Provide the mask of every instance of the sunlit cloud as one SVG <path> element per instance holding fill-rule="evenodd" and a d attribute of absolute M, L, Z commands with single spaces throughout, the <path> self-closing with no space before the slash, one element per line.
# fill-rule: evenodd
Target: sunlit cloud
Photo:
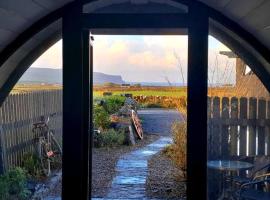
<path fill-rule="evenodd" d="M 121 75 L 124 80 L 135 82 L 166 82 L 165 77 L 169 79 L 172 82 L 182 82 L 180 74 L 180 66 L 187 81 L 188 36 L 110 36 L 96 35 L 94 43 L 94 71 L 117 75 Z M 230 50 L 226 46 L 216 40 L 212 37 L 209 37 L 209 50 L 208 54 L 209 74 L 209 78 L 214 82 L 225 81 L 224 73 L 232 73 L 228 80 L 229 82 L 233 82 L 235 59 L 229 59 L 225 56 L 219 54 L 219 51 Z M 62 40 L 60 40 L 36 60 L 31 67 L 58 68 L 62 68 Z"/>

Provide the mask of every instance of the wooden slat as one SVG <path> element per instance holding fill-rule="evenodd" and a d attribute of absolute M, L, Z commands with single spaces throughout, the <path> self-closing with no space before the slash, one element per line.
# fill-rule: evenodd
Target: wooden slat
<path fill-rule="evenodd" d="M 228 131 L 229 126 L 225 125 L 223 125 L 221 129 L 221 148 L 222 158 L 224 159 L 228 159 L 229 155 L 229 129 Z M 225 120 L 229 118 L 229 109 L 230 111 L 229 102 L 229 98 L 227 97 L 223 97 L 222 100 L 222 107 L 221 116 L 222 120 Z"/>
<path fill-rule="evenodd" d="M 18 96 L 18 94 L 14 97 L 16 97 L 15 109 L 16 117 L 16 121 L 21 121 L 22 117 L 21 119 L 21 102 L 18 101 L 19 94 Z M 20 144 L 22 141 L 21 142 L 22 138 L 22 128 L 19 126 L 18 125 L 16 133 L 17 137 L 17 141 L 16 145 Z M 18 155 L 18 165 L 19 165 L 23 164 L 20 162 L 22 161 L 21 159 L 23 155 L 22 151 L 19 151 L 17 157 Z"/>
<path fill-rule="evenodd" d="M 268 124 L 265 128 L 266 140 L 266 155 L 270 155 L 270 127 Z M 267 112 L 267 119 L 270 119 L 270 100 L 268 100 L 267 103 L 267 110 L 266 108 Z"/>
<path fill-rule="evenodd" d="M 23 94 L 21 94 L 17 96 L 17 101 L 18 113 L 17 111 L 18 121 L 26 120 L 25 119 L 23 115 L 25 107 L 25 104 L 23 100 Z M 20 143 L 18 144 L 23 143 L 26 141 L 26 136 L 27 132 L 26 132 L 24 127 L 25 125 L 24 123 L 22 127 L 21 126 L 19 131 Z M 23 158 L 22 157 L 25 153 L 24 149 L 20 149 L 20 153 L 21 159 Z M 22 159 L 21 161 L 22 163 Z"/>
<path fill-rule="evenodd" d="M 9 117 L 9 124 L 11 125 L 10 128 L 10 132 L 9 136 L 10 140 L 10 147 L 12 148 L 14 145 L 14 140 L 15 142 L 14 135 L 14 123 L 12 122 L 16 121 L 14 119 L 14 95 L 10 95 L 9 102 L 9 111 L 8 115 Z M 16 165 L 15 161 L 16 163 L 15 157 L 13 152 L 12 151 L 10 155 L 9 155 L 11 159 L 11 165 L 14 166 Z"/>
<path fill-rule="evenodd" d="M 25 102 L 26 100 L 25 107 L 25 118 L 29 119 L 33 119 L 31 118 L 31 114 L 33 107 L 32 109 L 32 105 L 30 105 L 30 94 L 32 93 L 27 93 L 25 96 Z M 32 121 L 30 120 L 29 124 L 27 124 L 26 129 L 26 131 L 29 135 L 28 139 L 32 141 L 33 141 L 32 125 Z M 27 150 L 30 152 L 34 152 L 34 148 L 33 145 L 30 145 Z"/>
<path fill-rule="evenodd" d="M 218 159 L 221 155 L 221 145 L 220 147 L 221 139 L 221 129 L 220 125 L 216 124 L 213 124 L 212 127 L 212 133 L 211 148 L 211 152 L 210 159 Z M 213 102 L 213 118 L 218 119 L 220 118 L 220 98 L 218 97 L 214 97 Z"/>
<path fill-rule="evenodd" d="M 208 121 L 207 142 L 208 140 L 207 149 L 207 154 L 209 158 L 211 155 L 211 149 L 212 133 L 212 125 L 213 124 L 209 123 L 210 118 L 211 120 L 212 114 L 212 98 L 210 97 L 208 97 L 207 102 L 207 109 Z"/>
<path fill-rule="evenodd" d="M 5 116 L 5 124 L 9 123 L 10 121 L 10 114 L 9 116 L 10 108 L 10 96 L 8 97 L 7 98 L 5 102 L 5 108 L 4 106 L 5 112 L 4 110 Z M 6 149 L 11 147 L 10 136 L 10 131 L 11 133 L 10 129 L 6 129 L 5 140 L 6 138 Z M 7 155 L 8 167 L 9 170 L 10 166 L 12 166 L 12 160 L 10 155 Z"/>
<path fill-rule="evenodd" d="M 12 143 L 13 141 L 12 145 L 13 147 L 17 145 L 19 143 L 18 140 L 18 135 L 17 137 L 19 130 L 20 129 L 14 126 L 16 122 L 17 120 L 18 122 L 18 117 L 17 113 L 16 113 L 19 108 L 17 108 L 17 103 L 16 101 L 17 95 L 12 95 L 12 100 L 11 104 L 12 108 L 11 112 L 12 116 Z M 18 154 L 18 152 L 13 152 L 12 154 L 14 162 L 13 165 L 16 166 L 20 164 L 19 162 L 20 158 Z"/>
<path fill-rule="evenodd" d="M 239 141 L 239 150 L 240 156 L 246 156 L 247 154 L 247 126 L 242 125 L 240 126 Z M 248 104 L 247 103 L 247 98 L 241 97 L 240 100 L 240 109 L 239 118 L 242 119 L 247 119 L 247 108 Z"/>
<path fill-rule="evenodd" d="M 21 106 L 20 106 L 21 108 L 20 113 L 21 111 L 20 115 L 22 121 L 23 120 L 27 119 L 27 114 L 26 116 L 27 110 L 27 105 L 26 98 L 26 94 L 21 94 L 20 97 Z M 28 124 L 24 123 L 24 126 L 22 126 L 22 137 L 24 138 L 24 142 L 28 142 L 30 140 L 30 136 L 28 130 L 27 132 L 27 128 L 26 128 Z M 20 150 L 22 154 L 23 155 L 30 152 L 29 146 L 31 145 L 28 145 L 28 146 Z"/>
<path fill-rule="evenodd" d="M 1 155 L 0 160 L 0 174 L 4 173 L 7 165 L 6 158 L 6 150 L 5 139 L 4 135 L 5 133 L 2 124 L 3 126 L 4 120 L 3 106 L 1 107 L 0 108 L 0 157 Z"/>
<path fill-rule="evenodd" d="M 237 156 L 237 150 L 238 134 L 238 126 L 231 126 L 230 129 L 231 142 L 230 143 L 230 152 L 231 156 Z M 237 120 L 238 118 L 238 99 L 236 97 L 232 97 L 231 100 L 231 119 L 233 120 Z"/>
<path fill-rule="evenodd" d="M 249 151 L 249 156 L 255 156 L 256 154 L 256 126 L 250 126 L 248 127 L 249 129 L 249 146 L 248 153 Z M 256 119 L 257 115 L 257 100 L 258 99 L 250 97 L 252 98 L 249 98 L 249 119 Z"/>
<path fill-rule="evenodd" d="M 30 119 L 30 123 L 28 127 L 28 131 L 31 132 L 31 139 L 33 140 L 35 136 L 36 135 L 32 132 L 33 124 L 35 121 L 34 119 L 36 115 L 36 106 L 34 102 L 34 93 L 28 93 L 28 116 L 31 120 Z M 36 152 L 36 146 L 32 146 L 31 149 L 35 154 Z"/>
<path fill-rule="evenodd" d="M 265 126 L 259 126 L 258 129 L 258 155 L 265 155 Z M 266 118 L 266 103 L 265 99 L 259 99 L 258 104 L 258 119 L 263 120 L 267 119 Z"/>

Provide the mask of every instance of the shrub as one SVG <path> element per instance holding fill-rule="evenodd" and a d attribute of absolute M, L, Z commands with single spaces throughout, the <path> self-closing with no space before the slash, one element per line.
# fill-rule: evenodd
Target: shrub
<path fill-rule="evenodd" d="M 28 198 L 30 194 L 30 192 L 26 187 L 26 172 L 22 168 L 18 167 L 15 168 L 10 170 L 5 174 L 0 176 L 0 199 L 14 199 L 23 200 Z"/>
<path fill-rule="evenodd" d="M 113 129 L 110 129 L 102 133 L 100 133 L 95 136 L 94 145 L 97 147 L 114 147 L 122 145 L 125 143 L 125 134 L 124 130 L 121 130 L 117 131 Z"/>
<path fill-rule="evenodd" d="M 109 127 L 110 123 L 110 119 L 109 115 L 106 111 L 102 106 L 95 105 L 94 108 L 93 116 L 94 126 L 97 128 L 105 129 Z"/>
<path fill-rule="evenodd" d="M 105 101 L 104 107 L 106 111 L 110 114 L 113 114 L 119 111 L 119 109 L 123 106 L 125 101 L 125 97 L 121 96 L 109 96 L 104 99 Z"/>
<path fill-rule="evenodd" d="M 143 108 L 164 108 L 164 106 L 162 104 L 158 103 L 145 103 L 141 105 Z"/>
<path fill-rule="evenodd" d="M 181 113 L 185 121 L 186 121 L 187 117 L 186 118 L 187 114 L 187 99 L 185 97 L 181 97 L 177 102 L 176 106 L 177 110 Z"/>
<path fill-rule="evenodd" d="M 43 174 L 42 171 L 41 163 L 39 158 L 38 155 L 30 153 L 28 153 L 23 156 L 23 161 L 22 165 L 25 170 L 26 170 L 28 174 L 36 178 L 40 178 L 42 175 Z"/>
<path fill-rule="evenodd" d="M 187 126 L 186 128 L 187 123 L 185 121 L 181 122 L 174 122 L 172 126 L 173 144 L 170 145 L 166 147 L 163 151 L 167 156 L 171 158 L 178 168 L 180 168 L 183 172 L 183 176 L 186 177 L 186 166 L 187 168 L 186 157 L 187 140 L 186 135 L 187 137 L 186 130 Z"/>
<path fill-rule="evenodd" d="M 0 199 L 8 199 L 9 195 L 9 189 L 8 180 L 6 175 L 1 175 L 0 178 Z"/>

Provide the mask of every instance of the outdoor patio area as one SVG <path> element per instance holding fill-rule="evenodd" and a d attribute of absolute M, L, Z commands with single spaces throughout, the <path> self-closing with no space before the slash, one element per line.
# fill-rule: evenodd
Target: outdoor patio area
<path fill-rule="evenodd" d="M 270 146 L 270 138 L 268 125 L 269 123 L 269 108 L 270 102 L 263 99 L 251 98 L 238 98 L 234 97 L 230 98 L 224 97 L 223 98 L 215 97 L 208 100 L 208 150 L 208 160 L 207 164 L 208 170 L 208 194 L 211 199 L 270 199 L 269 189 L 270 165 L 270 158 L 269 154 Z"/>

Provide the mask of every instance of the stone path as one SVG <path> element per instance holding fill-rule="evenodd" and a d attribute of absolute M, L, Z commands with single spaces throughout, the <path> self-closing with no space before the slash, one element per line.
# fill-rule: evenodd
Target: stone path
<path fill-rule="evenodd" d="M 153 155 L 157 153 L 164 148 L 164 147 L 172 142 L 172 139 L 169 137 L 162 137 L 154 142 L 142 148 L 123 155 L 118 161 L 116 167 L 116 175 L 112 182 L 111 188 L 105 198 L 92 198 L 92 200 L 136 200 L 151 200 L 146 197 L 145 184 L 147 176 L 147 171 L 148 169 L 147 164 L 147 160 Z M 61 200 L 60 196 L 56 198 L 54 197 L 47 197 L 46 200 Z"/>
<path fill-rule="evenodd" d="M 147 176 L 147 161 L 152 155 L 157 153 L 167 145 L 171 143 L 172 141 L 170 137 L 162 137 L 154 143 L 152 143 L 141 149 L 133 151 L 122 156 L 117 163 L 116 168 L 116 175 L 112 182 L 111 188 L 108 194 L 105 198 L 92 198 L 92 200 L 99 200 L 103 199 L 105 200 L 120 199 L 124 199 L 128 200 L 133 199 L 147 199 L 145 191 L 145 184 Z"/>

